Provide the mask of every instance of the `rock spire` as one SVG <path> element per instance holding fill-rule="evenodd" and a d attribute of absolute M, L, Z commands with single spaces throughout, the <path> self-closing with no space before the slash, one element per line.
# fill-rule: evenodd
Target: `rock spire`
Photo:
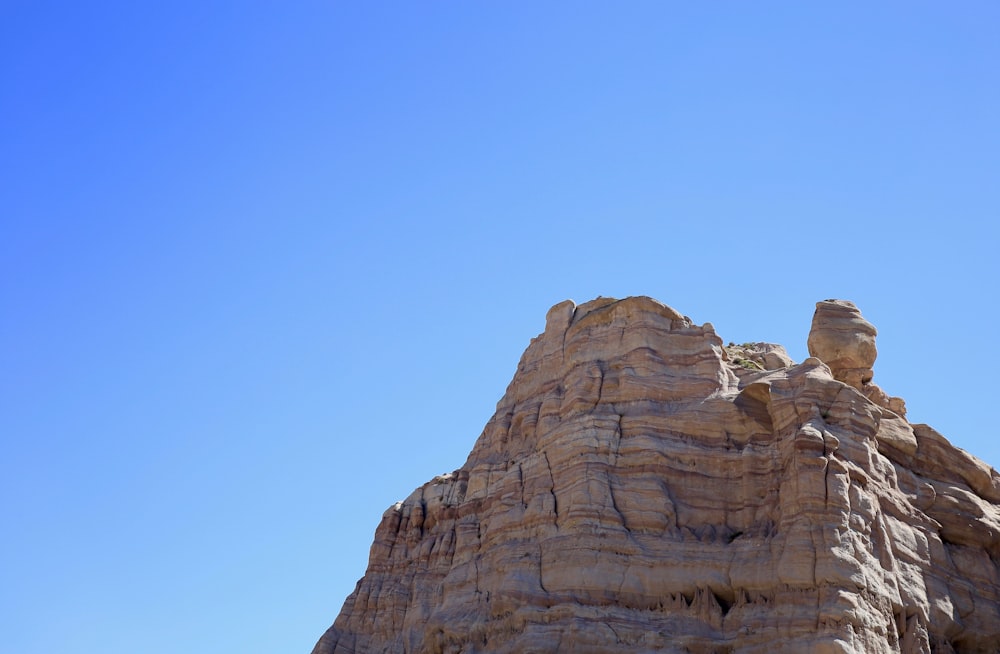
<path fill-rule="evenodd" d="M 831 299 L 817 303 L 807 344 L 810 355 L 820 359 L 829 366 L 835 379 L 851 385 L 860 390 L 864 384 L 871 382 L 873 375 L 873 366 L 877 356 L 875 340 L 877 333 L 876 327 L 866 320 L 852 301 Z"/>

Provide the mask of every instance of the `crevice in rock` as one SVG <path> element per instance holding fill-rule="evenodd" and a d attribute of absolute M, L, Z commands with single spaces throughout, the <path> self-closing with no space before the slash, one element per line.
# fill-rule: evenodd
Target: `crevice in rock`
<path fill-rule="evenodd" d="M 615 432 L 615 442 L 614 457 L 612 465 L 617 465 L 620 454 L 621 442 L 623 434 L 622 427 L 623 415 L 618 413 L 618 417 Z"/>
<path fill-rule="evenodd" d="M 618 505 L 615 492 L 615 484 L 613 475 L 610 470 L 607 473 L 607 478 L 609 493 L 609 497 L 612 507 L 619 518 L 623 527 L 627 532 L 630 531 L 625 517 Z"/>
<path fill-rule="evenodd" d="M 524 484 L 523 467 L 522 463 L 518 462 L 518 484 L 520 492 L 520 500 L 522 508 L 527 508 L 524 495 Z"/>
<path fill-rule="evenodd" d="M 554 481 L 554 477 L 549 459 L 546 451 L 543 451 L 542 453 L 546 466 L 549 478 L 550 486 L 550 491 L 553 502 L 553 522 L 556 528 L 559 529 L 559 514 L 558 499 L 555 490 Z"/>
<path fill-rule="evenodd" d="M 603 397 L 603 390 L 606 371 L 605 373 L 604 363 L 598 360 L 598 368 L 600 375 L 598 382 L 597 397 L 593 408 L 595 409 L 601 405 Z"/>
<path fill-rule="evenodd" d="M 539 586 L 543 592 L 548 593 L 548 592 L 543 581 L 543 563 L 542 556 L 543 558 L 542 548 L 539 543 L 538 550 L 538 574 Z"/>

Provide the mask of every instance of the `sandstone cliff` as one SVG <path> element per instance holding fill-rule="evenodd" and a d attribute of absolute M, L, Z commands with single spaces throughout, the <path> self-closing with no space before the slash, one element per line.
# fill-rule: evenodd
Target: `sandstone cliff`
<path fill-rule="evenodd" d="M 548 312 L 545 332 L 532 341 L 497 409 L 461 469 L 429 482 L 386 511 L 377 529 L 367 571 L 313 654 L 388 652 L 999 652 L 1000 642 L 1000 475 L 925 425 L 908 423 L 903 402 L 871 384 L 876 332 L 849 301 L 819 302 L 808 342 L 812 357 L 795 366 L 781 346 L 757 343 L 725 346 L 710 324 L 700 325 L 651 298 L 559 303 Z"/>

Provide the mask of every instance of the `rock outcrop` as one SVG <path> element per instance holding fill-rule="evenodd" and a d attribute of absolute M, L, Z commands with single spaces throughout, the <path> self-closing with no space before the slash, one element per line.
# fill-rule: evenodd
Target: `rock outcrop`
<path fill-rule="evenodd" d="M 926 426 L 906 422 L 901 403 L 871 384 L 875 330 L 849 302 L 820 302 L 809 339 L 810 358 L 796 366 L 779 346 L 757 343 L 724 346 L 711 324 L 700 325 L 650 297 L 560 303 L 549 311 L 544 333 L 532 341 L 495 413 L 460 470 L 433 479 L 385 512 L 372 545 L 368 569 L 313 654 L 396 652 L 858 652 L 999 652 L 1000 637 L 1000 474 Z"/>
<path fill-rule="evenodd" d="M 807 343 L 810 355 L 823 361 L 830 369 L 835 379 L 851 385 L 860 390 L 863 384 L 871 382 L 873 375 L 873 366 L 877 356 L 875 340 L 877 333 L 876 327 L 864 319 L 854 303 L 844 300 L 826 300 L 817 303 Z"/>

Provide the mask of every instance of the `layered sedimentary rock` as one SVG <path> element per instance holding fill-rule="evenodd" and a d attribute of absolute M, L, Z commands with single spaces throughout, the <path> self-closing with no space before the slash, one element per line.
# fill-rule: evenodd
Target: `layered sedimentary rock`
<path fill-rule="evenodd" d="M 700 325 L 649 297 L 558 304 L 548 312 L 545 332 L 532 341 L 497 409 L 461 469 L 432 480 L 386 511 L 375 534 L 368 569 L 313 654 L 389 652 L 1000 652 L 1000 475 L 927 426 L 906 422 L 901 403 L 871 384 L 875 331 L 848 302 L 819 307 L 809 342 L 812 357 L 796 366 L 779 346 L 755 343 L 725 346 L 710 324 Z"/>

